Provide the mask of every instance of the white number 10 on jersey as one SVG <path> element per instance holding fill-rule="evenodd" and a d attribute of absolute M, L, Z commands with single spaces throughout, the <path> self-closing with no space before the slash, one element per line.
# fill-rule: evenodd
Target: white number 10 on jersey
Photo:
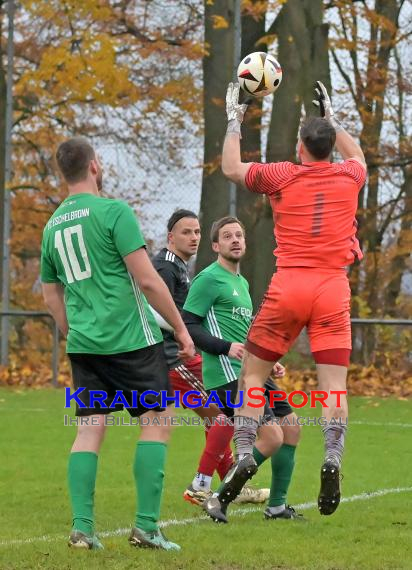
<path fill-rule="evenodd" d="M 56 231 L 54 245 L 60 256 L 65 272 L 68 284 L 91 277 L 91 269 L 83 237 L 82 227 L 79 223 L 78 225 L 68 227 L 63 230 Z M 74 234 L 76 234 L 84 269 L 82 269 L 75 251 L 72 239 Z"/>

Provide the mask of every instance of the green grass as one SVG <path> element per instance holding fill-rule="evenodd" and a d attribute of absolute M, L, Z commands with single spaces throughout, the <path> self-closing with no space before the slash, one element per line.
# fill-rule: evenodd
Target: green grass
<path fill-rule="evenodd" d="M 169 450 L 162 519 L 196 519 L 188 524 L 169 525 L 165 534 L 182 545 L 182 553 L 175 554 L 131 549 L 124 534 L 107 536 L 104 540 L 105 550 L 101 552 L 73 552 L 66 547 L 66 538 L 71 525 L 66 485 L 67 454 L 75 434 L 75 428 L 63 426 L 63 392 L 58 390 L 18 391 L 2 389 L 0 395 L 1 439 L 0 482 L 0 569 L 121 569 L 184 568 L 228 570 L 253 568 L 312 569 L 412 569 L 410 549 L 412 528 L 411 505 L 412 492 L 408 491 L 342 504 L 333 517 L 320 517 L 316 508 L 304 510 L 308 523 L 285 521 L 263 521 L 261 509 L 241 515 L 235 506 L 231 511 L 230 524 L 222 527 L 202 518 L 202 512 L 183 501 L 180 495 L 194 474 L 204 437 L 200 427 L 175 427 Z M 412 486 L 412 427 L 385 424 L 412 424 L 412 401 L 353 398 L 351 402 L 351 419 L 367 424 L 353 423 L 348 433 L 344 469 L 343 493 L 345 497 L 378 490 Z M 130 526 L 134 516 L 135 502 L 131 465 L 138 428 L 110 427 L 100 460 L 96 496 L 97 531 L 112 531 Z M 297 466 L 288 501 L 293 505 L 316 501 L 322 450 L 320 427 L 303 427 L 302 441 L 297 454 Z M 268 486 L 270 479 L 269 465 L 264 464 L 253 481 L 260 486 Z M 9 543 L 33 538 L 31 543 Z M 45 535 L 50 536 L 47 540 L 38 540 Z"/>

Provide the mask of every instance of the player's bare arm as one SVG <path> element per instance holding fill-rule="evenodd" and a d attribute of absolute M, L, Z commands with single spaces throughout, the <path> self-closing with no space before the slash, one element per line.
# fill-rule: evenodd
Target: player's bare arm
<path fill-rule="evenodd" d="M 317 80 L 315 90 L 316 98 L 313 102 L 314 105 L 319 108 L 321 116 L 327 119 L 335 129 L 336 133 L 336 147 L 344 160 L 352 159 L 356 160 L 366 168 L 366 161 L 362 150 L 358 143 L 353 138 L 343 127 L 339 121 L 335 117 L 330 98 L 326 89 L 322 82 L 318 81 Z"/>
<path fill-rule="evenodd" d="M 50 313 L 55 320 L 61 332 L 65 336 L 67 336 L 68 330 L 68 325 L 64 300 L 64 287 L 59 283 L 42 283 L 42 290 L 44 301 Z"/>
<path fill-rule="evenodd" d="M 140 288 L 150 304 L 171 326 L 174 330 L 176 339 L 180 346 L 179 356 L 183 359 L 192 357 L 195 353 L 194 345 L 180 314 L 172 298 L 168 288 L 153 266 L 145 249 L 141 248 L 128 255 L 124 258 L 129 273 L 134 277 Z"/>
<path fill-rule="evenodd" d="M 230 83 L 227 90 L 226 99 L 226 110 L 228 121 L 228 126 L 222 153 L 222 171 L 225 176 L 235 183 L 246 187 L 245 178 L 251 164 L 241 162 L 240 143 L 240 131 L 243 118 L 247 108 L 247 104 L 239 104 L 239 84 Z"/>

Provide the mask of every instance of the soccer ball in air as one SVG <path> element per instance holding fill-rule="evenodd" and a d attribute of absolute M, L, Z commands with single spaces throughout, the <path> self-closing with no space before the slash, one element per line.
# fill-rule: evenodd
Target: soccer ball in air
<path fill-rule="evenodd" d="M 242 89 L 247 93 L 256 97 L 262 97 L 275 92 L 281 83 L 282 77 L 282 70 L 280 65 L 276 59 L 271 55 L 264 52 L 255 52 L 246 56 L 241 62 L 238 67 L 237 74 L 239 83 Z"/>

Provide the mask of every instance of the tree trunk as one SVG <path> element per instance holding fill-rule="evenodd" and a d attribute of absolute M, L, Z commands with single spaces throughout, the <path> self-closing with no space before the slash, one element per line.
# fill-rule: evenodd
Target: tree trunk
<path fill-rule="evenodd" d="M 270 266 L 267 271 L 265 266 L 260 267 L 261 256 L 260 251 L 262 242 L 261 229 L 261 217 L 266 208 L 266 198 L 257 195 L 242 188 L 238 188 L 237 197 L 237 215 L 246 227 L 247 250 L 241 266 L 242 273 L 249 282 L 251 296 L 256 310 L 266 287 L 269 277 L 273 270 L 272 264 L 267 263 L 269 258 L 272 262 L 273 257 L 271 253 L 265 261 L 266 266 Z M 242 127 L 242 160 L 246 162 L 261 161 L 261 138 L 262 98 L 256 98 L 250 105 L 245 117 Z M 265 33 L 265 20 L 263 15 L 258 21 L 252 17 L 242 17 L 242 60 L 247 54 L 257 51 L 266 51 L 265 46 L 256 44 Z M 269 235 L 262 239 L 271 239 L 272 231 L 269 227 Z"/>
<path fill-rule="evenodd" d="M 360 217 L 360 237 L 365 253 L 363 265 L 365 270 L 365 280 L 362 286 L 366 303 L 373 317 L 377 317 L 382 313 L 383 301 L 379 291 L 379 274 L 382 234 L 380 230 L 378 216 L 378 203 L 380 175 L 379 168 L 375 163 L 380 154 L 381 133 L 383 124 L 384 98 L 388 80 L 388 68 L 390 55 L 395 43 L 399 3 L 395 0 L 376 0 L 375 7 L 375 13 L 377 17 L 372 20 L 371 27 L 366 80 L 365 95 L 361 111 L 363 126 L 360 137 L 360 144 L 364 152 L 369 174 L 366 201 L 366 210 Z M 363 358 L 365 362 L 373 361 L 377 336 L 376 327 L 367 327 L 362 333 Z M 360 207 L 362 208 L 364 200 L 364 193 L 360 194 Z"/>
<path fill-rule="evenodd" d="M 282 67 L 283 73 L 282 83 L 274 97 L 268 136 L 266 156 L 266 162 L 274 162 L 282 160 L 293 160 L 295 155 L 297 129 L 299 124 L 302 99 L 300 87 L 300 61 L 298 51 L 294 42 L 290 42 L 291 30 L 288 19 L 287 3 L 279 14 L 273 27 L 278 36 L 278 59 Z M 252 297 L 255 303 L 261 300 L 267 287 L 275 267 L 275 260 L 273 254 L 275 243 L 273 232 L 273 220 L 271 208 L 267 197 L 257 198 L 259 208 L 256 213 L 256 223 L 254 231 L 254 244 L 255 242 L 253 265 Z"/>
<path fill-rule="evenodd" d="M 379 312 L 380 300 L 377 292 L 378 282 L 379 256 L 382 239 L 378 221 L 379 168 L 373 164 L 380 153 L 380 143 L 383 120 L 384 102 L 384 96 L 388 79 L 388 65 L 391 52 L 393 48 L 397 30 L 397 19 L 399 7 L 397 0 L 376 0 L 375 11 L 380 18 L 371 24 L 371 43 L 369 51 L 365 102 L 363 110 L 363 126 L 360 138 L 360 144 L 364 151 L 369 174 L 366 203 L 366 212 L 361 224 L 360 235 L 367 252 L 367 276 L 365 284 L 368 305 L 374 315 Z"/>
<path fill-rule="evenodd" d="M 215 257 L 210 247 L 209 232 L 213 221 L 228 214 L 229 208 L 229 184 L 221 172 L 221 151 L 226 129 L 225 98 L 227 85 L 232 79 L 234 47 L 233 11 L 234 7 L 234 0 L 228 0 L 217 2 L 212 2 L 205 0 L 205 40 L 208 53 L 203 60 L 204 90 L 204 164 L 200 213 L 200 218 L 204 236 L 201 241 L 195 269 L 200 270 L 213 261 Z M 216 27 L 216 16 L 225 19 L 228 27 Z"/>
<path fill-rule="evenodd" d="M 283 33 L 284 39 L 285 57 L 281 60 L 284 65 L 288 58 L 289 49 L 293 49 L 295 60 L 299 61 L 298 68 L 294 67 L 297 72 L 297 79 L 300 79 L 300 88 L 295 95 L 300 95 L 307 115 L 319 114 L 312 103 L 314 96 L 314 85 L 317 80 L 322 81 L 330 89 L 330 77 L 328 43 L 328 24 L 323 24 L 323 0 L 289 0 L 282 9 L 285 24 L 288 30 L 288 35 Z M 277 28 L 278 33 L 282 33 L 280 21 Z"/>
<path fill-rule="evenodd" d="M 281 87 L 274 97 L 268 140 L 266 157 L 266 161 L 294 160 L 298 127 L 300 121 L 302 102 L 310 113 L 313 96 L 313 83 L 318 79 L 323 81 L 326 85 L 330 85 L 328 57 L 328 26 L 322 23 L 322 0 L 311 1 L 307 0 L 303 3 L 298 0 L 289 0 L 283 7 L 275 21 L 270 28 L 269 33 L 276 33 L 278 40 L 278 58 L 283 68 L 283 79 Z M 238 194 L 238 215 L 245 224 L 246 228 L 248 251 L 242 264 L 242 272 L 249 281 L 252 298 L 255 306 L 260 302 L 272 275 L 275 265 L 273 251 L 275 247 L 272 212 L 267 198 L 251 194 L 240 190 Z M 242 157 L 243 161 L 261 160 L 261 114 L 262 104 L 260 100 L 255 100 L 249 109 L 242 130 Z M 242 57 L 251 52 L 265 49 L 258 45 L 258 39 L 265 34 L 264 19 L 256 20 L 244 17 L 242 21 Z M 285 125 L 285 116 L 288 121 Z"/>
<path fill-rule="evenodd" d="M 302 2 L 298 0 L 289 0 L 283 7 L 278 17 L 274 28 L 278 36 L 279 58 L 283 71 L 282 83 L 274 98 L 266 155 L 267 162 L 287 161 L 295 161 L 297 138 L 303 103 L 307 113 L 311 112 L 314 82 L 318 79 L 324 81 L 326 85 L 330 85 L 327 41 L 328 27 L 322 23 L 323 12 L 321 0 L 306 0 Z M 269 279 L 272 268 L 267 261 L 273 249 L 274 240 L 270 237 L 273 231 L 273 222 L 270 208 L 268 203 L 261 214 L 258 237 L 259 249 L 256 253 L 256 273 L 261 277 L 255 291 L 256 295 L 261 296 Z"/>
<path fill-rule="evenodd" d="M 323 11 L 322 0 L 288 0 L 268 33 L 277 33 L 279 45 L 278 57 L 284 72 L 282 85 L 275 95 L 267 148 L 267 161 L 294 160 L 297 134 L 301 113 L 302 103 L 309 110 L 313 96 L 313 83 L 319 79 L 330 85 L 327 46 L 328 27 L 322 23 Z M 206 42 L 211 46 L 210 53 L 204 60 L 205 169 L 204 173 L 201 204 L 201 220 L 204 233 L 208 232 L 212 221 L 226 214 L 228 210 L 228 185 L 220 172 L 220 154 L 226 126 L 223 104 L 225 87 L 231 76 L 233 56 L 233 28 L 213 29 L 213 16 L 222 16 L 231 24 L 233 2 L 205 3 L 206 23 Z M 273 250 L 275 246 L 272 213 L 267 199 L 238 188 L 237 199 L 237 214 L 246 227 L 248 250 L 242 265 L 242 271 L 249 282 L 255 307 L 261 300 L 274 270 Z M 261 101 L 255 100 L 249 109 L 242 130 L 242 159 L 246 161 L 261 160 Z M 265 34 L 265 18 L 242 17 L 242 57 L 253 51 L 265 50 L 257 41 Z M 198 256 L 197 270 L 213 260 L 208 239 L 203 239 Z M 222 107 L 216 105 L 216 98 L 222 99 Z M 209 171 L 207 167 L 212 162 L 216 170 Z"/>

